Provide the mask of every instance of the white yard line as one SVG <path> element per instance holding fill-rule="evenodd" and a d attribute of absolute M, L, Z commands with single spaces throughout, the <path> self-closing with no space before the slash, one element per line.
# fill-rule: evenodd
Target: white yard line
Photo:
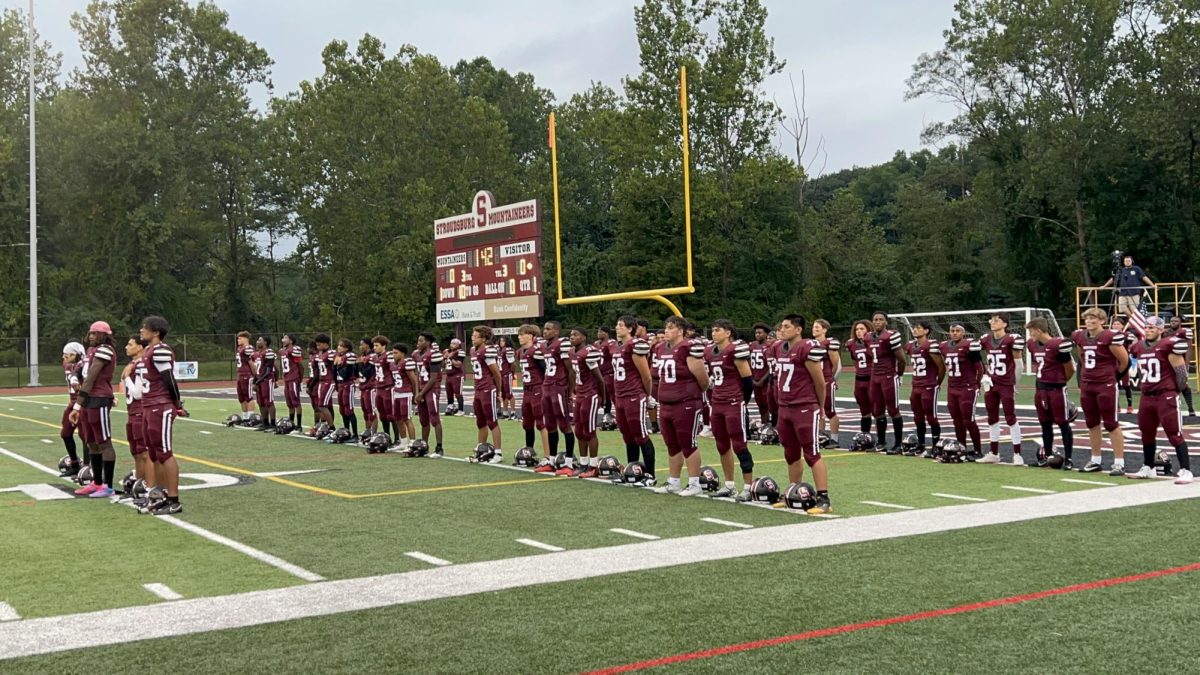
<path fill-rule="evenodd" d="M 312 470 L 295 470 L 285 471 L 263 472 L 253 474 L 258 477 L 281 477 L 314 473 L 323 472 L 323 469 L 314 469 Z"/>
<path fill-rule="evenodd" d="M 515 540 L 522 544 L 547 551 L 554 552 L 562 552 L 566 549 L 548 544 L 547 544 L 531 539 L 520 538 Z"/>
<path fill-rule="evenodd" d="M 860 503 L 862 504 L 886 508 L 901 510 L 914 510 L 915 507 L 884 502 L 874 501 L 861 501 Z"/>
<path fill-rule="evenodd" d="M 416 551 L 412 551 L 410 552 L 406 552 L 405 555 L 429 564 L 437 566 L 445 566 L 453 564 L 449 561 Z"/>
<path fill-rule="evenodd" d="M 199 430 L 201 431 L 197 432 L 203 435 L 212 435 L 212 432 L 204 430 Z"/>
<path fill-rule="evenodd" d="M 142 585 L 145 589 L 162 599 L 170 601 L 182 599 L 184 597 L 164 584 L 158 583 L 148 583 Z"/>
<path fill-rule="evenodd" d="M 198 535 L 213 542 L 227 546 L 259 561 L 277 568 L 306 581 L 323 581 L 324 577 L 287 562 L 277 557 L 244 544 L 207 530 L 191 523 L 181 520 L 173 516 L 156 516 L 158 520 L 166 522 Z"/>
<path fill-rule="evenodd" d="M 1065 479 L 1060 479 L 1064 482 L 1077 484 L 1101 486 L 1111 487 L 1116 485 L 1113 483 L 1080 479 L 1063 478 Z"/>
<path fill-rule="evenodd" d="M 719 519 L 708 517 L 704 517 L 700 520 L 713 524 L 742 529 L 749 529 L 753 527 L 753 525 Z"/>
<path fill-rule="evenodd" d="M 16 610 L 8 604 L 4 602 L 0 602 L 0 622 L 13 621 L 19 620 L 20 617 Z"/>
<path fill-rule="evenodd" d="M 171 621 L 161 621 L 161 607 L 153 605 L 0 623 L 0 659 L 272 623 L 433 600 L 705 562 L 897 538 L 1200 498 L 1200 486 L 1176 486 L 1167 482 L 1153 481 L 1117 490 L 1077 491 L 1013 500 L 999 510 L 992 503 L 966 504 L 829 521 L 742 530 L 593 549 L 580 549 L 494 561 L 460 564 L 402 573 L 343 580 L 221 596 L 187 599 L 172 603 Z"/>
<path fill-rule="evenodd" d="M 659 540 L 661 537 L 621 528 L 611 528 L 609 531 L 611 532 L 649 541 Z"/>
<path fill-rule="evenodd" d="M 0 453 L 25 464 L 42 472 L 53 476 L 59 478 L 59 471 L 46 466 L 3 448 L 0 448 Z"/>
<path fill-rule="evenodd" d="M 987 499 L 953 494 L 945 493 L 932 493 L 932 496 L 955 500 L 971 502 L 984 502 L 988 501 Z"/>
<path fill-rule="evenodd" d="M 41 438 L 41 442 L 47 444 L 53 444 L 53 442 L 52 440 L 43 438 L 42 440 Z"/>
<path fill-rule="evenodd" d="M 1002 485 L 1001 488 L 1012 490 L 1045 495 L 1056 494 L 1056 491 L 1044 489 L 1019 486 Z"/>

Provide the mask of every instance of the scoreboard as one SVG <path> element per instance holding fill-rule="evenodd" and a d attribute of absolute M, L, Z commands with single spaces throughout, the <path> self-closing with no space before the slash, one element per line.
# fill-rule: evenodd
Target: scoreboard
<path fill-rule="evenodd" d="M 481 191 L 474 196 L 472 212 L 434 221 L 434 247 L 436 266 L 436 314 L 438 323 L 497 320 L 537 317 L 543 314 L 540 254 L 541 250 L 541 214 L 537 199 L 497 206 L 491 192 Z"/>

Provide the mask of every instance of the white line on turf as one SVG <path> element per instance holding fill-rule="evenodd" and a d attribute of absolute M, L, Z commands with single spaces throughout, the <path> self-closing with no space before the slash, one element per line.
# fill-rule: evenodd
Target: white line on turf
<path fill-rule="evenodd" d="M 862 504 L 886 508 L 901 510 L 913 510 L 915 507 L 876 501 L 861 501 L 860 503 Z"/>
<path fill-rule="evenodd" d="M 730 521 L 708 517 L 701 517 L 702 521 L 718 525 L 743 529 L 749 529 L 753 527 L 752 525 Z"/>
<path fill-rule="evenodd" d="M 296 470 L 286 471 L 264 472 L 255 473 L 254 475 L 258 477 L 279 477 L 315 473 L 325 471 L 322 469 L 314 469 L 312 470 Z"/>
<path fill-rule="evenodd" d="M 658 540 L 659 536 L 647 534 L 622 528 L 610 528 L 610 532 L 621 534 L 632 537 L 649 541 Z"/>
<path fill-rule="evenodd" d="M 1001 488 L 1017 491 L 1027 492 L 1046 495 L 1055 494 L 1057 491 L 1044 489 L 1019 486 L 1002 485 Z"/>
<path fill-rule="evenodd" d="M 212 432 L 204 430 L 199 430 L 198 434 L 199 433 L 205 435 L 212 435 Z"/>
<path fill-rule="evenodd" d="M 306 581 L 323 581 L 324 577 L 287 562 L 277 557 L 223 536 L 212 532 L 186 521 L 180 520 L 173 516 L 157 516 L 158 520 L 164 521 L 214 542 L 234 549 L 248 556 L 284 571 Z"/>
<path fill-rule="evenodd" d="M 55 477 L 59 477 L 59 472 L 27 458 L 23 456 L 0 447 L 0 453 L 50 475 Z"/>
<path fill-rule="evenodd" d="M 53 444 L 53 442 L 52 440 L 43 438 L 42 440 L 41 438 L 41 442 L 47 444 Z"/>
<path fill-rule="evenodd" d="M 172 603 L 171 621 L 162 621 L 159 606 L 129 607 L 0 624 L 0 659 L 10 658 L 264 624 L 540 585 L 705 562 L 889 539 L 1089 513 L 1152 504 L 1200 498 L 1200 490 L 1155 480 L 1117 490 L 1074 491 L 1009 501 L 1002 510 L 990 503 L 957 505 L 820 522 L 741 530 L 592 549 L 582 549 L 493 561 L 460 564 L 415 571 L 220 596 L 186 599 Z"/>
<path fill-rule="evenodd" d="M 519 543 L 536 548 L 552 552 L 561 552 L 566 550 L 563 548 L 544 543 L 534 540 L 522 538 L 519 538 L 515 540 Z"/>
<path fill-rule="evenodd" d="M 988 501 L 987 499 L 946 493 L 932 493 L 932 496 L 962 501 L 975 502 L 984 502 Z"/>
<path fill-rule="evenodd" d="M 1088 485 L 1104 486 L 1108 487 L 1115 486 L 1114 483 L 1107 482 L 1078 479 L 1065 478 L 1061 481 L 1070 483 Z"/>
<path fill-rule="evenodd" d="M 0 602 L 0 622 L 7 621 L 15 621 L 21 619 L 17 611 L 8 604 L 4 602 Z"/>
<path fill-rule="evenodd" d="M 445 566 L 453 564 L 449 561 L 416 551 L 412 551 L 410 552 L 406 552 L 405 555 L 424 562 L 437 566 Z"/>
<path fill-rule="evenodd" d="M 148 583 L 142 585 L 145 589 L 162 599 L 170 601 L 182 599 L 184 597 L 164 584 L 158 583 Z"/>

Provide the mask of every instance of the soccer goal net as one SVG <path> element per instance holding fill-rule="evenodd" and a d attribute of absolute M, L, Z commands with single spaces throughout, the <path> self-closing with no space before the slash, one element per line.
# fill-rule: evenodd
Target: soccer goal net
<path fill-rule="evenodd" d="M 950 324 L 956 321 L 962 322 L 969 337 L 978 338 L 990 332 L 989 319 L 997 313 L 1007 314 L 1009 321 L 1009 332 L 1018 333 L 1028 338 L 1024 326 L 1035 317 L 1046 318 L 1052 336 L 1062 336 L 1063 334 L 1053 311 L 1045 308 L 1025 307 L 1004 308 L 897 314 L 890 316 L 908 339 L 912 339 L 912 325 L 919 320 L 929 321 L 932 329 L 931 338 L 940 341 L 948 339 Z M 1023 373 L 1028 374 L 1033 373 L 1031 355 L 1026 352 Z"/>

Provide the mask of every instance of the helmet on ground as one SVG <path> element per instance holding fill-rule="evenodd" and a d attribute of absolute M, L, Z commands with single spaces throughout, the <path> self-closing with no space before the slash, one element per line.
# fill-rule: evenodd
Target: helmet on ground
<path fill-rule="evenodd" d="M 351 432 L 345 428 L 338 428 L 329 434 L 329 436 L 324 440 L 328 443 L 332 443 L 339 444 L 349 442 L 352 437 Z"/>
<path fill-rule="evenodd" d="M 93 475 L 91 465 L 84 465 L 83 467 L 75 477 L 76 482 L 81 485 L 86 485 L 93 482 Z"/>
<path fill-rule="evenodd" d="M 943 445 L 941 460 L 944 463 L 959 463 L 965 461 L 967 453 L 965 446 L 961 443 L 954 439 L 950 439 Z"/>
<path fill-rule="evenodd" d="M 622 467 L 616 457 L 609 455 L 601 458 L 597 466 L 597 476 L 603 478 L 614 478 L 621 475 Z"/>
<path fill-rule="evenodd" d="M 710 466 L 701 466 L 699 477 L 699 481 L 702 488 L 707 492 L 717 492 L 721 487 L 721 481 L 719 476 L 715 470 Z"/>
<path fill-rule="evenodd" d="M 851 451 L 862 452 L 868 452 L 873 450 L 875 446 L 875 438 L 869 433 L 861 432 L 853 436 L 851 443 Z"/>
<path fill-rule="evenodd" d="M 488 463 L 495 457 L 495 448 L 489 443 L 485 442 L 477 444 L 474 449 L 473 461 L 479 463 Z"/>
<path fill-rule="evenodd" d="M 387 452 L 390 445 L 390 438 L 386 433 L 380 432 L 376 432 L 371 435 L 368 440 L 368 454 L 378 454 Z"/>
<path fill-rule="evenodd" d="M 232 414 L 227 417 L 224 424 L 228 427 L 240 426 L 242 423 L 242 416 L 239 414 Z"/>
<path fill-rule="evenodd" d="M 623 482 L 631 484 L 644 480 L 648 476 L 644 464 L 639 461 L 627 463 L 623 469 L 622 474 Z"/>
<path fill-rule="evenodd" d="M 536 466 L 538 461 L 538 457 L 536 452 L 533 448 L 527 447 L 523 447 L 516 450 L 514 465 L 522 467 L 532 468 Z"/>
<path fill-rule="evenodd" d="M 786 491 L 783 499 L 789 508 L 805 510 L 806 511 L 816 505 L 817 493 L 814 487 L 807 483 L 802 482 L 791 484 Z"/>
<path fill-rule="evenodd" d="M 292 433 L 295 429 L 294 423 L 289 419 L 285 418 L 277 422 L 273 433 L 280 435 L 284 435 Z"/>
<path fill-rule="evenodd" d="M 319 422 L 314 428 L 312 432 L 312 437 L 319 439 L 323 439 L 330 434 L 332 430 L 329 424 L 325 422 Z"/>
<path fill-rule="evenodd" d="M 780 493 L 778 484 L 771 477 L 761 477 L 754 480 L 750 487 L 751 496 L 754 501 L 763 503 L 772 504 L 779 502 L 780 498 Z"/>
<path fill-rule="evenodd" d="M 427 441 L 418 439 L 420 440 L 413 441 L 404 454 L 409 457 L 424 457 L 428 455 L 429 451 L 429 445 Z"/>
<path fill-rule="evenodd" d="M 138 482 L 134 471 L 130 471 L 122 481 L 122 494 L 128 497 L 132 496 L 134 483 Z"/>

